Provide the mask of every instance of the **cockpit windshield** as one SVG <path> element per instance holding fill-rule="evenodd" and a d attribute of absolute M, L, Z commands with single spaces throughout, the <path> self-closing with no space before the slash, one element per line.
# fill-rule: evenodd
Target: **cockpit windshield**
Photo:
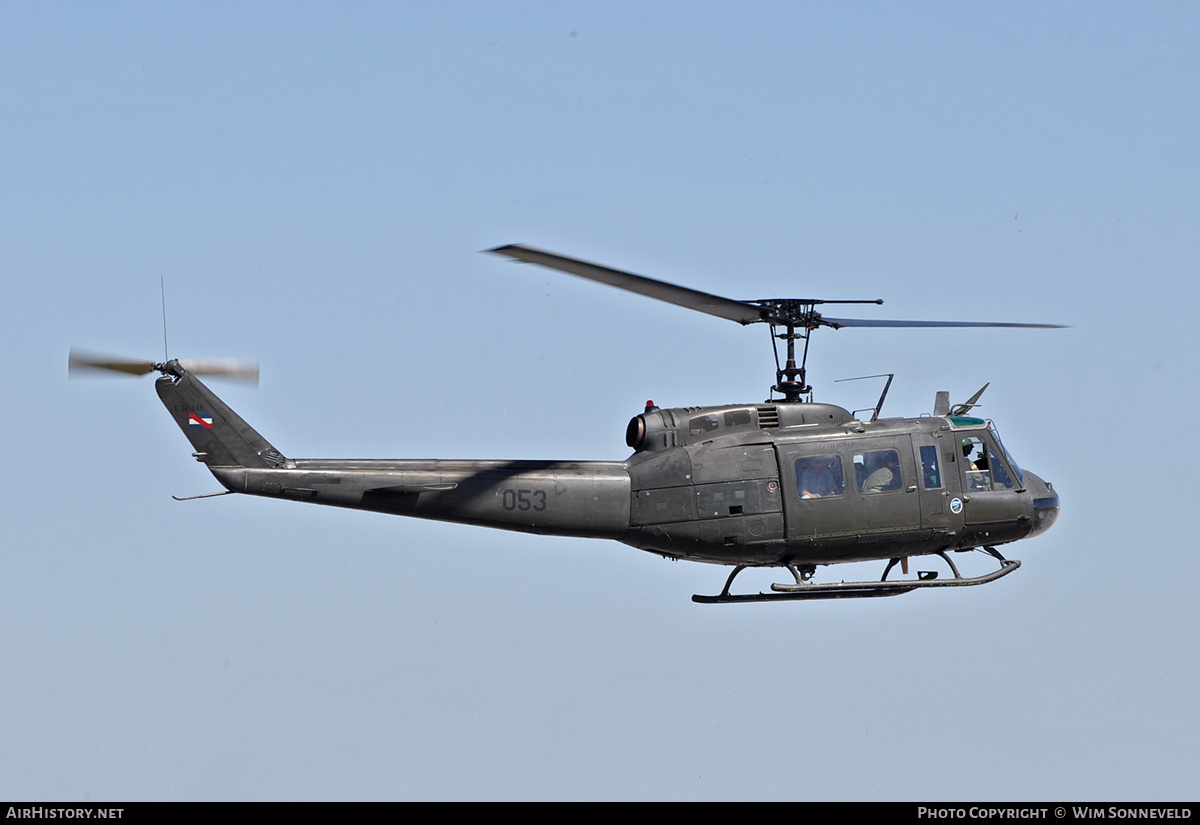
<path fill-rule="evenodd" d="M 1023 471 L 1003 443 L 994 424 L 989 421 L 988 426 L 990 432 L 993 440 L 1002 451 L 1009 465 L 1016 474 L 1022 483 L 1024 482 L 1024 476 Z"/>

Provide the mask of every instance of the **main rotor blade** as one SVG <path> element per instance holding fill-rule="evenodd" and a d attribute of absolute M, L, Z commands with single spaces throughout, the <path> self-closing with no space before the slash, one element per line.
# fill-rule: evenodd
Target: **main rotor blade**
<path fill-rule="evenodd" d="M 764 309 L 749 303 L 721 297 L 554 253 L 519 244 L 496 247 L 487 251 L 528 263 L 534 263 L 687 308 L 735 321 L 744 325 L 766 320 L 767 314 Z"/>
<path fill-rule="evenodd" d="M 821 316 L 821 320 L 831 326 L 838 327 L 945 328 L 962 328 L 973 327 L 996 328 L 1065 328 L 1065 325 L 1028 323 L 996 322 L 945 321 L 929 321 L 844 319 Z"/>
<path fill-rule="evenodd" d="M 157 368 L 154 361 L 136 361 L 79 350 L 73 347 L 70 352 L 68 369 L 70 377 L 76 377 L 87 372 L 102 371 L 113 371 L 135 376 L 140 376 L 152 372 Z"/>

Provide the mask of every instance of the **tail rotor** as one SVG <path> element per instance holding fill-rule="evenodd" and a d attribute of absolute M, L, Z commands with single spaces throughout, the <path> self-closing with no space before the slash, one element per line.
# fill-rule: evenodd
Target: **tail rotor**
<path fill-rule="evenodd" d="M 112 372 L 133 376 L 140 376 L 155 372 L 167 374 L 168 362 L 159 362 L 127 359 L 93 352 L 73 347 L 69 354 L 68 373 L 71 379 Z M 244 359 L 214 359 L 210 360 L 179 360 L 179 365 L 192 374 L 207 376 L 216 376 L 245 381 L 257 385 L 259 378 L 259 366 L 257 361 Z"/>

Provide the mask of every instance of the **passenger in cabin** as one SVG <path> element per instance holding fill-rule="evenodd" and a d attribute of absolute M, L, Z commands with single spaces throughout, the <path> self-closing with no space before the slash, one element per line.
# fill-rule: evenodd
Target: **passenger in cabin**
<path fill-rule="evenodd" d="M 840 466 L 840 460 L 835 456 L 819 456 L 798 461 L 798 484 L 802 500 L 830 496 L 839 496 L 843 494 Z M 838 461 L 838 467 L 834 467 L 834 460 Z"/>
<path fill-rule="evenodd" d="M 899 489 L 901 485 L 901 479 L 898 455 L 894 450 L 884 451 L 883 461 L 867 478 L 863 486 L 863 492 L 870 493 L 885 492 Z"/>

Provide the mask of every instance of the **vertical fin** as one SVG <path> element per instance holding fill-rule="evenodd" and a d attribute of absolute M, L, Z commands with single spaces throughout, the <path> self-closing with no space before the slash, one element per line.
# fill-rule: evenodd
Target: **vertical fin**
<path fill-rule="evenodd" d="M 283 466 L 287 459 L 191 373 L 179 365 L 176 360 L 165 364 L 166 375 L 156 381 L 156 390 L 164 405 L 195 449 L 197 459 L 211 467 L 239 466 L 253 468 L 271 468 Z"/>

